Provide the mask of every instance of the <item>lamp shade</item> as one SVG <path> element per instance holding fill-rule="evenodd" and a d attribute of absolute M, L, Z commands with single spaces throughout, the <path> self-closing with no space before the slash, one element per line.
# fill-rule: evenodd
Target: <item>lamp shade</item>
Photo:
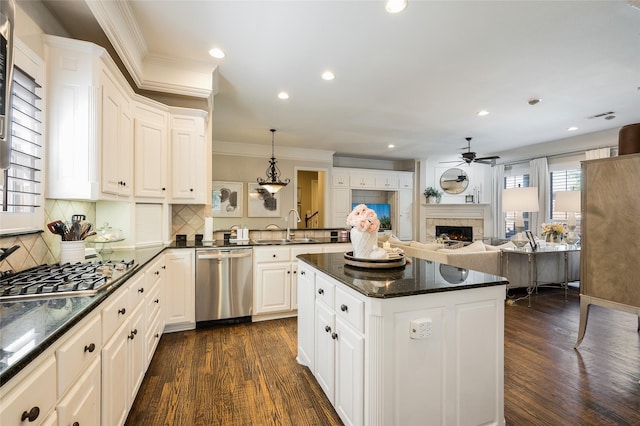
<path fill-rule="evenodd" d="M 538 198 L 538 192 L 537 187 L 520 187 L 516 188 L 504 189 L 502 195 L 502 212 L 535 212 L 539 211 Z"/>
<path fill-rule="evenodd" d="M 558 212 L 581 212 L 581 191 L 563 191 L 561 192 L 555 192 L 555 201 L 554 210 Z"/>

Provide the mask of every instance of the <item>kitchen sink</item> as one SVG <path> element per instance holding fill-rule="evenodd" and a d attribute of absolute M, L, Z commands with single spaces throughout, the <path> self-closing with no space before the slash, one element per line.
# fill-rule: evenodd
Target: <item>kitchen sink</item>
<path fill-rule="evenodd" d="M 292 239 L 260 239 L 252 240 L 253 243 L 257 245 L 273 245 L 294 244 L 309 243 L 313 243 L 317 242 L 316 240 L 307 238 L 296 238 Z"/>

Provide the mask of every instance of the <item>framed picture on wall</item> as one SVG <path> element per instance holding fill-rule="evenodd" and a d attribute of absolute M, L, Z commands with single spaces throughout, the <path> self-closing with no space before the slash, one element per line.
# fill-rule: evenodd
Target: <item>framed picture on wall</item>
<path fill-rule="evenodd" d="M 243 182 L 235 182 L 213 181 L 212 184 L 212 217 L 243 217 Z"/>
<path fill-rule="evenodd" d="M 272 194 L 255 182 L 248 182 L 248 217 L 280 217 L 280 203 L 278 194 Z"/>

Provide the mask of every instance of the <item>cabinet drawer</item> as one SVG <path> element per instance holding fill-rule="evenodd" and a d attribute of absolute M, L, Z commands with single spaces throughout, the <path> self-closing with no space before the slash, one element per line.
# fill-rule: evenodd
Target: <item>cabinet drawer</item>
<path fill-rule="evenodd" d="M 48 357 L 37 367 L 32 370 L 19 384 L 0 400 L 0 425 L 7 426 L 34 424 L 38 424 L 43 421 L 45 417 L 54 406 L 57 400 L 55 387 L 56 377 L 55 356 Z M 22 416 L 28 416 L 30 413 L 35 423 L 31 423 L 26 417 L 22 422 Z"/>
<path fill-rule="evenodd" d="M 110 339 L 113 334 L 126 320 L 129 317 L 131 309 L 130 309 L 128 288 L 121 288 L 113 297 L 112 295 L 113 300 L 109 302 L 102 310 L 102 331 L 103 341 L 106 342 Z"/>
<path fill-rule="evenodd" d="M 146 314 L 147 318 L 152 318 L 160 309 L 160 303 L 161 305 L 160 296 L 160 286 L 154 286 L 150 291 L 146 299 Z"/>
<path fill-rule="evenodd" d="M 334 302 L 334 297 L 335 285 L 324 277 L 318 274 L 316 275 L 315 290 L 315 296 L 317 301 L 321 301 L 323 303 L 328 307 L 332 309 Z"/>
<path fill-rule="evenodd" d="M 148 292 L 148 286 L 145 279 L 145 275 L 143 273 L 139 273 L 132 281 L 128 286 L 129 290 L 130 305 L 131 309 L 135 309 L 145 298 Z"/>
<path fill-rule="evenodd" d="M 80 375 L 91 362 L 99 356 L 102 344 L 101 335 L 101 324 L 99 315 L 95 315 L 89 322 L 79 330 L 73 330 L 70 334 L 74 335 L 56 350 L 58 378 L 58 397 L 61 397 L 68 388 Z"/>
<path fill-rule="evenodd" d="M 290 251 L 288 247 L 274 247 L 272 248 L 266 248 L 254 250 L 254 262 L 273 262 L 290 261 Z"/>
<path fill-rule="evenodd" d="M 347 293 L 339 288 L 335 289 L 335 300 L 334 309 L 337 316 L 343 318 L 351 325 L 361 332 L 364 332 L 364 302 L 354 296 Z"/>

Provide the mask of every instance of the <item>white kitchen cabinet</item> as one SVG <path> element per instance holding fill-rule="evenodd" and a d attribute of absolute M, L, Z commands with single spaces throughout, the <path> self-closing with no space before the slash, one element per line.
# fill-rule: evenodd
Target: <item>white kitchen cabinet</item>
<path fill-rule="evenodd" d="M 206 153 L 205 128 L 205 111 L 192 111 L 192 115 L 178 114 L 171 114 L 171 197 L 173 203 L 190 204 L 205 204 L 208 199 L 206 192 L 207 171 L 206 162 L 210 158 Z"/>
<path fill-rule="evenodd" d="M 128 391 L 130 380 L 129 359 L 128 361 L 131 330 L 129 321 L 126 321 L 115 333 L 111 339 L 104 346 L 101 353 L 102 363 L 102 368 L 101 417 L 103 425 L 123 425 L 128 414 L 130 404 L 129 403 L 130 395 Z"/>
<path fill-rule="evenodd" d="M 351 210 L 351 189 L 339 187 L 337 188 L 332 188 L 331 192 L 332 208 L 333 226 L 337 228 L 344 228 L 347 226 L 346 221 L 347 217 Z"/>
<path fill-rule="evenodd" d="M 96 425 L 100 424 L 101 393 L 101 367 L 100 358 L 96 357 L 90 365 L 74 385 L 68 393 L 60 402 L 57 406 L 58 421 L 60 425 Z"/>
<path fill-rule="evenodd" d="M 375 188 L 383 190 L 394 190 L 398 189 L 399 180 L 397 172 L 378 172 L 374 174 L 375 180 Z"/>
<path fill-rule="evenodd" d="M 350 184 L 349 179 L 349 168 L 332 168 L 332 187 L 344 187 L 348 188 Z"/>
<path fill-rule="evenodd" d="M 402 240 L 411 240 L 413 235 L 413 199 L 414 195 L 412 190 L 399 190 L 397 193 L 397 222 L 394 230 L 397 237 Z"/>
<path fill-rule="evenodd" d="M 101 147 L 102 171 L 101 178 L 102 192 L 120 196 L 132 196 L 133 189 L 133 118 L 128 94 L 124 92 L 111 72 L 102 69 L 101 75 L 102 99 Z"/>
<path fill-rule="evenodd" d="M 291 316 L 296 314 L 298 301 L 297 290 L 298 261 L 296 257 L 300 254 L 321 253 L 323 249 L 323 244 L 303 244 L 286 247 L 280 246 L 258 247 L 254 248 L 254 278 L 253 321 Z"/>
<path fill-rule="evenodd" d="M 56 357 L 52 354 L 33 367 L 28 367 L 20 373 L 23 379 L 18 382 L 16 386 L 9 390 L 2 389 L 0 401 L 0 425 L 5 426 L 23 426 L 27 424 L 40 424 L 54 407 L 57 399 L 56 394 Z"/>
<path fill-rule="evenodd" d="M 137 103 L 135 107 L 134 114 L 134 148 L 135 196 L 157 200 L 164 200 L 168 192 L 167 183 L 168 168 L 167 159 L 168 139 L 167 135 L 168 127 L 168 114 L 159 107 Z"/>
<path fill-rule="evenodd" d="M 353 189 L 376 189 L 376 177 L 374 171 L 364 171 L 366 170 L 358 171 L 352 170 L 350 173 L 350 187 Z"/>
<path fill-rule="evenodd" d="M 195 328 L 195 266 L 194 259 L 195 255 L 194 250 L 178 249 L 165 251 L 164 260 L 166 268 L 165 283 L 165 297 L 166 303 L 162 309 L 166 311 L 165 318 L 165 331 L 175 331 Z"/>
<path fill-rule="evenodd" d="M 308 367 L 313 373 L 314 369 L 314 324 L 313 315 L 298 315 L 298 345 L 297 362 Z M 313 270 L 305 266 L 302 262 L 298 269 L 298 276 L 297 280 L 298 284 L 297 303 L 299 311 L 305 313 L 314 312 L 315 306 L 314 288 L 315 278 L 315 274 Z"/>
<path fill-rule="evenodd" d="M 89 364 L 98 359 L 102 345 L 101 328 L 101 319 L 100 315 L 94 314 L 86 325 L 75 331 L 71 337 L 56 350 L 58 383 L 58 397 L 61 397 L 71 385 L 76 382 L 81 373 L 86 370 Z"/>
<path fill-rule="evenodd" d="M 413 189 L 414 184 L 413 186 L 414 173 L 412 172 L 398 172 L 399 189 Z"/>

